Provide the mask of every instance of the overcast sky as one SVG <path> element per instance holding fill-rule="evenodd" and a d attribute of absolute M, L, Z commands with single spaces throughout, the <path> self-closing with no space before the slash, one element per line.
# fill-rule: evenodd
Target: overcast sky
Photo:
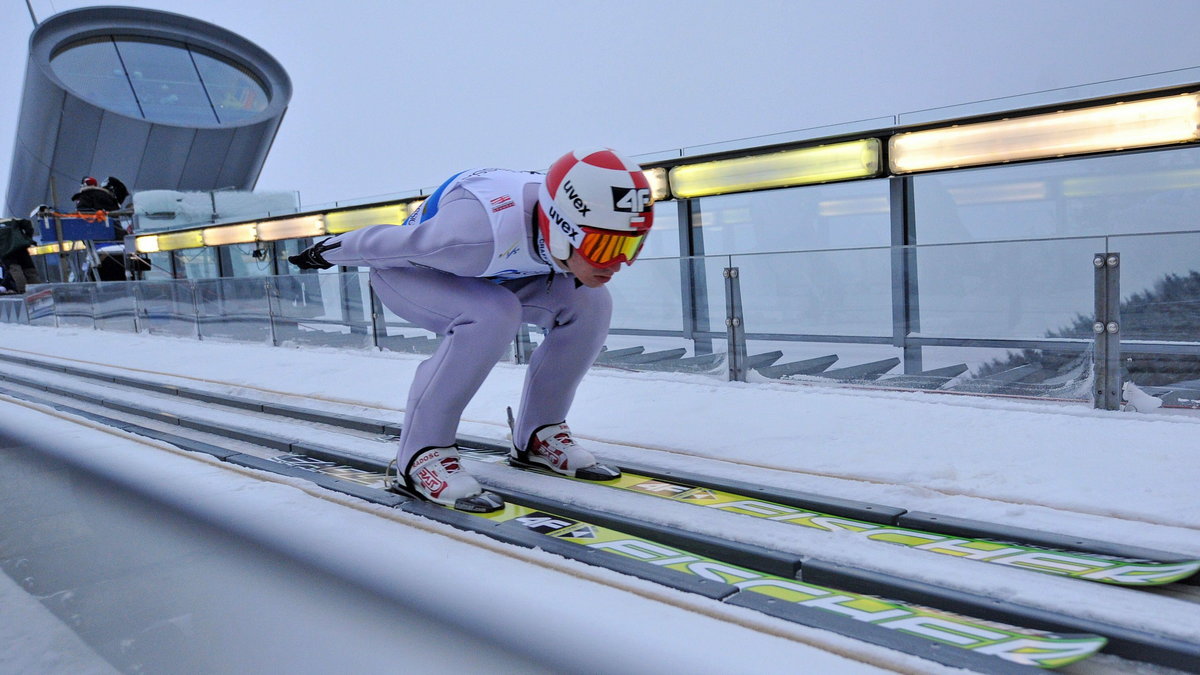
<path fill-rule="evenodd" d="M 305 205 L 418 190 L 472 165 L 540 170 L 570 148 L 603 145 L 634 155 L 1152 73 L 1200 66 L 1200 0 L 735 0 L 601 0 L 590 2 L 559 0 L 361 0 L 281 2 L 260 0 L 167 0 L 100 3 L 65 0 L 30 0 L 39 20 L 61 11 L 96 4 L 124 4 L 182 13 L 223 26 L 262 46 L 279 60 L 293 79 L 294 95 L 257 187 L 299 191 Z M 7 180 L 32 20 L 24 0 L 5 0 L 0 32 L 0 186 Z"/>

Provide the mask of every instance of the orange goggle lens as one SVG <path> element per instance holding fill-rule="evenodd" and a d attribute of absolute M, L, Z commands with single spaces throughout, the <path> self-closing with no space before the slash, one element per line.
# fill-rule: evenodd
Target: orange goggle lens
<path fill-rule="evenodd" d="M 580 244 L 576 249 L 583 258 L 595 267 L 609 267 L 618 265 L 622 262 L 631 263 L 635 260 L 643 245 L 646 237 L 646 233 L 616 233 L 609 231 L 583 228 L 584 236 Z"/>

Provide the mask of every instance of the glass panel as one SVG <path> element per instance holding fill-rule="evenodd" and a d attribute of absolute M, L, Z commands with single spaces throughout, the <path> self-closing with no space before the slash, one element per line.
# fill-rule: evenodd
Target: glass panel
<path fill-rule="evenodd" d="M 906 126 L 992 113 L 1045 106 L 1061 103 L 1124 95 L 1128 93 L 1181 86 L 1191 86 L 1200 79 L 1200 68 L 1187 68 L 1054 89 L 924 110 L 901 113 L 898 117 L 897 124 Z"/>
<path fill-rule="evenodd" d="M 265 284 L 262 279 L 238 279 L 222 278 L 195 281 L 198 322 L 200 337 L 204 339 L 215 338 L 243 342 L 272 342 L 271 323 Z"/>
<path fill-rule="evenodd" d="M 911 256 L 909 264 L 916 266 L 918 319 L 913 329 L 918 336 L 1026 339 L 1092 338 L 1091 326 L 1095 300 L 1093 256 L 1104 249 L 1104 239 L 1079 239 L 912 247 L 904 249 Z"/>
<path fill-rule="evenodd" d="M 106 282 L 95 285 L 95 296 L 96 304 L 94 309 L 95 321 L 95 327 L 99 330 L 136 333 L 134 296 L 131 286 L 134 282 Z"/>
<path fill-rule="evenodd" d="M 683 148 L 677 152 L 681 156 L 692 156 L 732 150 L 742 150 L 750 147 L 780 144 L 812 139 L 818 139 L 855 134 L 861 132 L 890 128 L 896 124 L 896 117 L 888 116 L 784 132 Z M 641 159 L 642 162 L 654 161 L 649 159 Z"/>
<path fill-rule="evenodd" d="M 917 243 L 925 244 L 1193 230 L 1196 226 L 1195 213 L 1200 212 L 1200 148 L 1193 147 L 1115 156 L 1026 164 L 913 177 Z"/>
<path fill-rule="evenodd" d="M 299 253 L 313 244 L 313 238 L 302 238 L 277 241 L 263 244 L 263 246 L 274 247 L 278 262 L 276 273 L 283 275 L 303 274 L 306 272 L 287 262 L 288 257 Z"/>
<path fill-rule="evenodd" d="M 176 266 L 176 271 L 178 278 L 197 279 L 214 278 L 218 276 L 217 257 L 217 251 L 213 248 L 197 248 L 193 249 L 185 249 L 174 251 Z"/>
<path fill-rule="evenodd" d="M 92 305 L 95 283 L 78 282 L 74 283 L 57 285 L 53 288 L 55 311 L 58 317 L 58 327 L 80 327 L 93 328 L 95 324 Z"/>
<path fill-rule="evenodd" d="M 108 110 L 134 118 L 141 118 L 142 114 L 134 95 L 126 72 L 111 39 L 106 37 L 75 43 L 51 57 L 50 65 L 55 75 L 75 94 L 87 101 Z"/>
<path fill-rule="evenodd" d="M 889 337 L 892 333 L 891 250 L 884 248 L 734 256 L 731 264 L 739 269 L 744 322 L 746 333 L 783 333 L 817 335 L 850 335 Z"/>
<path fill-rule="evenodd" d="M 160 281 L 141 281 L 130 285 L 137 297 L 137 304 L 140 314 L 140 330 L 156 335 L 165 335 L 193 338 L 197 336 L 197 320 L 192 286 L 190 282 L 178 280 L 164 280 Z"/>
<path fill-rule="evenodd" d="M 146 119 L 155 122 L 190 126 L 218 124 L 218 120 L 187 49 L 182 43 L 152 41 L 132 38 L 118 38 L 116 44 Z"/>
<path fill-rule="evenodd" d="M 900 350 L 889 345 L 892 330 L 890 249 L 853 249 L 764 255 L 732 256 L 731 264 L 738 269 L 743 322 L 747 336 L 747 364 L 751 381 L 758 378 L 869 383 L 900 365 Z M 724 308 L 711 307 L 714 318 L 724 319 Z"/>
<path fill-rule="evenodd" d="M 354 313 L 348 309 L 356 304 L 360 305 L 366 282 L 366 273 L 353 272 L 345 273 L 325 272 L 275 276 L 270 278 L 271 310 L 277 344 L 284 346 L 317 345 L 359 349 L 372 348 L 369 314 L 364 318 L 361 309 Z"/>
<path fill-rule="evenodd" d="M 203 52 L 193 49 L 192 57 L 221 124 L 231 124 L 256 115 L 267 108 L 268 97 L 264 89 L 252 75 L 235 65 Z"/>
<path fill-rule="evenodd" d="M 1159 397 L 1169 406 L 1200 407 L 1200 233 L 1148 235 L 1109 238 L 1109 250 L 1120 253 L 1120 277 L 1121 295 L 1120 318 L 1121 352 L 1124 379 Z"/>
<path fill-rule="evenodd" d="M 54 298 L 54 289 L 50 286 L 43 286 L 30 291 L 25 295 L 26 308 L 29 324 L 33 326 L 52 327 L 58 326 Z M 45 258 L 51 256 L 38 256 L 38 258 Z"/>
<path fill-rule="evenodd" d="M 678 225 L 678 203 L 671 201 L 657 202 L 654 206 L 654 224 L 639 256 L 639 260 L 650 258 L 677 257 L 680 253 Z"/>
<path fill-rule="evenodd" d="M 440 346 L 441 337 L 436 334 L 417 327 L 397 315 L 385 306 L 381 305 L 383 325 L 383 333 L 378 339 L 380 348 L 384 350 L 428 355 L 433 353 Z"/>
<path fill-rule="evenodd" d="M 725 377 L 725 339 L 714 340 L 709 336 L 696 334 L 685 317 L 681 278 L 701 289 L 705 288 L 703 273 L 705 260 L 711 267 L 722 268 L 723 264 L 709 259 L 660 259 L 656 260 L 640 260 L 633 266 L 626 268 L 607 286 L 613 297 L 613 317 L 603 351 L 597 361 L 597 365 L 627 369 L 696 373 L 709 373 Z M 723 287 L 715 288 L 716 301 L 723 305 Z M 706 331 L 710 327 L 705 323 L 698 330 Z M 703 309 L 698 314 L 703 317 Z"/>
<path fill-rule="evenodd" d="M 1094 358 L 1094 343 L 1090 339 L 1043 348 L 1008 349 L 1001 347 L 924 347 L 920 349 L 921 365 L 919 372 L 886 376 L 878 381 L 877 386 L 911 388 L 959 393 L 1030 397 L 1049 399 L 1081 401 L 1090 400 Z"/>
<path fill-rule="evenodd" d="M 147 260 L 151 268 L 143 273 L 143 279 L 149 280 L 156 279 L 168 279 L 173 278 L 171 275 L 171 262 L 172 252 L 167 251 L 137 254 Z"/>
<path fill-rule="evenodd" d="M 708 255 L 880 246 L 890 245 L 891 233 L 888 184 L 886 180 L 872 180 L 699 198 L 704 251 Z"/>
<path fill-rule="evenodd" d="M 257 244 L 240 244 L 221 247 L 227 254 L 228 268 L 225 277 L 262 277 L 274 274 L 274 266 L 272 260 L 272 247 L 267 243 Z"/>

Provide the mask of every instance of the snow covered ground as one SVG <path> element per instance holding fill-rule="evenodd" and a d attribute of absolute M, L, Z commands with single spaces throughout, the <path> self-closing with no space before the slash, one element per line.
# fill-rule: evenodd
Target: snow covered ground
<path fill-rule="evenodd" d="M 584 381 L 569 420 L 574 431 L 607 459 L 637 461 L 651 448 L 665 452 L 655 458 L 685 468 L 823 494 L 1119 542 L 1200 556 L 1200 501 L 1194 497 L 1200 480 L 1200 416 L 1103 412 L 1080 405 L 762 383 L 724 383 L 706 377 L 597 369 Z M 282 348 L 68 329 L 50 329 L 0 324 L 0 349 L 125 368 L 145 377 L 181 376 L 208 387 L 307 396 L 335 405 L 390 409 L 401 422 L 407 384 L 421 357 L 401 354 Z M 702 649 L 708 669 L 747 672 L 746 663 L 733 660 L 755 654 L 767 673 L 785 662 L 762 654 L 800 654 L 815 672 L 863 672 L 873 657 L 889 668 L 903 661 L 874 648 L 855 648 L 849 660 L 815 651 L 796 640 L 746 629 L 736 639 L 755 647 L 724 654 L 718 649 Z M 524 367 L 500 363 L 465 412 L 463 432 L 502 439 L 506 431 L 504 408 L 517 402 Z M 716 629 L 696 612 L 663 610 L 656 602 L 632 596 L 596 599 L 619 611 L 659 613 L 654 621 L 680 622 L 676 640 L 699 644 L 729 643 L 700 637 Z M 381 528 L 382 532 L 357 532 L 372 541 L 395 540 L 395 556 L 411 558 L 403 543 L 421 537 L 421 547 L 458 546 L 454 542 L 434 543 L 398 524 L 374 525 L 356 517 L 352 526 L 341 509 L 321 516 L 329 527 Z M 287 511 L 312 498 L 291 490 L 248 496 L 238 477 L 209 478 L 231 495 L 286 522 Z M 0 425 L 28 425 L 28 411 L 0 401 Z M 487 553 L 456 551 L 437 560 L 468 569 Z M 888 548 L 896 559 L 921 565 L 939 556 Z M 565 581 L 544 572 L 522 581 L 552 588 Z M 545 600 L 528 600 L 520 614 L 553 611 Z M 1063 583 L 1079 583 L 1013 570 L 1011 574 Z M 10 591 L 0 585 L 0 607 L 10 608 Z M 1099 588 L 1097 604 L 1111 597 L 1103 592 L 1126 590 Z M 46 433 L 65 428 L 46 423 Z M 134 449 L 113 449 L 118 458 Z M 9 654 L 0 652 L 2 670 Z M 619 593 L 607 587 L 596 594 Z"/>

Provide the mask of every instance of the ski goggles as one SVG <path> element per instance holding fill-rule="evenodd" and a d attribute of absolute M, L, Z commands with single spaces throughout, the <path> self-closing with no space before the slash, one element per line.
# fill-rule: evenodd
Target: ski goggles
<path fill-rule="evenodd" d="M 580 256 L 594 267 L 605 268 L 616 266 L 623 262 L 630 264 L 636 259 L 644 244 L 648 232 L 617 232 L 586 227 L 580 227 L 583 233 L 582 240 L 574 247 Z"/>

